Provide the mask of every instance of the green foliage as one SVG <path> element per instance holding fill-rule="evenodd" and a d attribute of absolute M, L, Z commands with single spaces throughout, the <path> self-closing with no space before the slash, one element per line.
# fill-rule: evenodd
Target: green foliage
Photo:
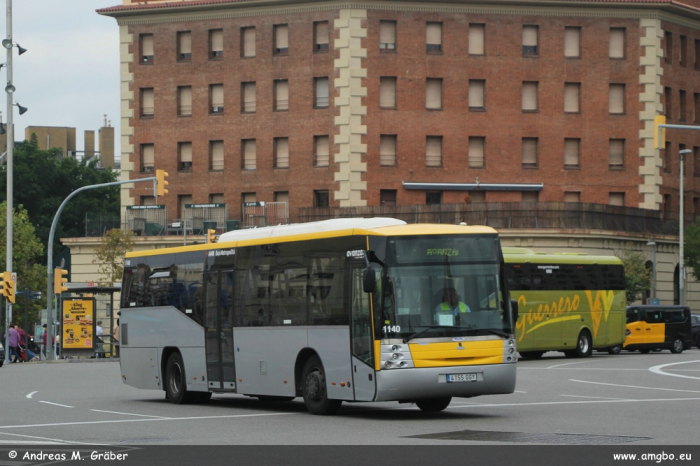
<path fill-rule="evenodd" d="M 696 280 L 700 280 L 700 218 L 698 218 L 685 229 L 684 246 L 684 256 L 685 266 L 692 268 L 692 275 Z"/>
<path fill-rule="evenodd" d="M 651 272 L 646 266 L 646 257 L 640 253 L 629 251 L 624 251 L 620 257 L 624 263 L 625 281 L 627 304 L 630 304 L 641 299 L 644 294 L 650 289 L 651 276 Z"/>
<path fill-rule="evenodd" d="M 132 233 L 130 230 L 112 229 L 101 239 L 100 245 L 95 250 L 95 258 L 92 263 L 99 264 L 98 270 L 100 274 L 106 277 L 107 286 L 111 286 L 113 283 L 121 280 L 123 271 L 123 262 L 125 254 L 133 249 L 133 244 Z"/>

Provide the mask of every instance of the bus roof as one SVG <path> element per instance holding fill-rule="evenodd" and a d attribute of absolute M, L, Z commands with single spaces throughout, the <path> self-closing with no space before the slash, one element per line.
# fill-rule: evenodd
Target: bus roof
<path fill-rule="evenodd" d="M 527 263 L 566 264 L 607 264 L 622 265 L 622 260 L 615 256 L 599 256 L 589 255 L 585 253 L 559 253 L 549 254 L 540 252 L 536 252 L 526 248 L 512 247 L 502 247 L 505 263 Z"/>
<path fill-rule="evenodd" d="M 126 258 L 154 255 L 245 246 L 300 240 L 327 238 L 356 235 L 395 236 L 452 234 L 497 234 L 496 230 L 490 227 L 443 224 L 408 224 L 401 220 L 390 218 L 342 218 L 302 224 L 285 225 L 232 231 L 220 235 L 218 243 L 212 244 L 204 244 L 130 252 L 126 254 Z"/>

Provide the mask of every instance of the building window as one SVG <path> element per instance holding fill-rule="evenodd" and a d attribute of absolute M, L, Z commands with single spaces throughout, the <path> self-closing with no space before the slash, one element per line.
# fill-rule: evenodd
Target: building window
<path fill-rule="evenodd" d="M 576 203 L 580 202 L 580 194 L 582 193 L 575 191 L 567 191 L 565 192 L 564 193 L 564 202 L 569 203 Z"/>
<path fill-rule="evenodd" d="M 609 139 L 609 169 L 620 169 L 624 168 L 625 139 Z"/>
<path fill-rule="evenodd" d="M 289 192 L 287 191 L 277 191 L 273 193 L 273 198 L 274 202 L 282 202 L 287 204 L 288 206 L 289 202 Z"/>
<path fill-rule="evenodd" d="M 380 94 L 379 98 L 380 102 L 380 108 L 387 108 L 394 109 L 397 107 L 396 102 L 396 97 L 397 77 L 380 77 Z"/>
<path fill-rule="evenodd" d="M 426 81 L 426 109 L 431 110 L 442 110 L 442 90 L 443 80 L 438 78 L 428 78 Z"/>
<path fill-rule="evenodd" d="M 224 114 L 224 88 L 223 84 L 214 84 L 210 86 L 210 114 Z"/>
<path fill-rule="evenodd" d="M 442 52 L 442 23 L 436 22 L 427 22 L 426 25 L 426 51 L 429 53 L 438 53 Z"/>
<path fill-rule="evenodd" d="M 665 63 L 669 64 L 673 64 L 673 37 L 672 32 L 666 31 L 664 34 L 664 55 Z"/>
<path fill-rule="evenodd" d="M 694 146 L 693 149 L 694 172 L 694 177 L 700 177 L 700 147 L 698 146 Z"/>
<path fill-rule="evenodd" d="M 154 144 L 141 144 L 140 148 L 141 150 L 141 173 L 150 173 L 154 172 Z"/>
<path fill-rule="evenodd" d="M 191 61 L 192 56 L 191 39 L 191 31 L 182 31 L 177 33 L 178 46 L 178 50 L 177 61 L 182 62 L 187 62 Z"/>
<path fill-rule="evenodd" d="M 214 193 L 209 195 L 209 202 L 213 204 L 224 204 L 225 202 L 224 194 L 222 193 Z"/>
<path fill-rule="evenodd" d="M 154 64 L 154 45 L 153 34 L 142 34 L 139 36 L 140 40 L 140 64 Z"/>
<path fill-rule="evenodd" d="M 524 202 L 529 202 L 533 203 L 539 201 L 539 192 L 537 191 L 523 191 L 521 195 L 522 195 L 522 197 L 521 201 Z"/>
<path fill-rule="evenodd" d="M 242 109 L 242 113 L 256 113 L 256 82 L 245 82 L 241 84 Z"/>
<path fill-rule="evenodd" d="M 469 92 L 468 96 L 469 100 L 469 107 L 470 111 L 481 111 L 485 110 L 485 80 L 469 80 Z"/>
<path fill-rule="evenodd" d="M 252 58 L 256 56 L 256 32 L 255 27 L 242 27 L 241 30 L 241 58 Z"/>
<path fill-rule="evenodd" d="M 181 220 L 186 218 L 185 213 L 186 207 L 187 205 L 191 205 L 193 203 L 193 199 L 192 195 L 186 194 L 182 195 L 178 195 L 178 211 L 180 212 L 180 216 Z"/>
<path fill-rule="evenodd" d="M 396 156 L 397 144 L 397 135 L 380 135 L 380 151 L 379 158 L 380 166 L 396 166 L 397 162 Z"/>
<path fill-rule="evenodd" d="M 389 205 L 393 206 L 396 205 L 397 199 L 397 190 L 386 190 L 382 189 L 380 192 L 380 205 Z"/>
<path fill-rule="evenodd" d="M 663 157 L 663 168 L 665 173 L 671 173 L 671 166 L 670 162 L 671 152 L 671 142 L 667 141 L 666 142 Z"/>
<path fill-rule="evenodd" d="M 538 82 L 523 82 L 522 87 L 522 112 L 534 112 L 538 110 Z"/>
<path fill-rule="evenodd" d="M 700 122 L 700 93 L 694 93 L 694 116 L 693 118 L 695 123 L 696 123 Z"/>
<path fill-rule="evenodd" d="M 288 138 L 274 138 L 274 168 L 289 168 L 289 147 Z"/>
<path fill-rule="evenodd" d="M 429 205 L 437 205 L 442 204 L 442 194 L 441 190 L 436 192 L 426 192 L 426 204 Z"/>
<path fill-rule="evenodd" d="M 625 204 L 625 193 L 623 192 L 610 192 L 609 195 L 609 205 L 618 206 L 624 206 Z"/>
<path fill-rule="evenodd" d="M 156 204 L 156 198 L 153 196 L 142 196 L 140 197 L 141 201 L 140 205 L 143 206 L 155 206 Z"/>
<path fill-rule="evenodd" d="M 538 138 L 522 138 L 522 168 L 538 168 Z"/>
<path fill-rule="evenodd" d="M 222 59 L 224 54 L 224 46 L 223 29 L 213 29 L 209 31 L 210 55 L 210 59 Z"/>
<path fill-rule="evenodd" d="M 485 137 L 469 137 L 469 143 L 468 164 L 469 168 L 485 168 Z"/>
<path fill-rule="evenodd" d="M 426 136 L 426 167 L 442 167 L 442 136 Z"/>
<path fill-rule="evenodd" d="M 329 207 L 329 190 L 314 190 L 314 207 L 325 208 Z"/>
<path fill-rule="evenodd" d="M 687 37 L 681 34 L 680 39 L 680 50 L 679 63 L 681 67 L 686 67 L 687 65 Z"/>
<path fill-rule="evenodd" d="M 326 20 L 322 22 L 314 22 L 314 52 L 325 52 L 329 50 L 329 24 Z"/>
<path fill-rule="evenodd" d="M 538 26 L 531 25 L 527 25 L 523 27 L 523 41 L 522 48 L 523 56 L 538 56 Z"/>
<path fill-rule="evenodd" d="M 580 58 L 581 54 L 580 45 L 581 27 L 565 27 L 565 32 L 564 55 L 567 58 Z"/>
<path fill-rule="evenodd" d="M 564 165 L 566 169 L 575 169 L 580 168 L 580 139 L 570 139 L 565 139 L 564 156 Z"/>
<path fill-rule="evenodd" d="M 192 116 L 192 90 L 191 86 L 179 86 L 178 89 L 178 116 Z"/>
<path fill-rule="evenodd" d="M 694 43 L 695 43 L 694 65 L 694 69 L 696 70 L 700 70 L 700 39 L 695 39 Z"/>
<path fill-rule="evenodd" d="M 326 77 L 320 77 L 318 78 L 314 78 L 314 108 L 329 108 L 329 79 Z"/>
<path fill-rule="evenodd" d="M 327 135 L 314 136 L 314 166 L 319 167 L 325 167 L 329 166 L 330 158 L 330 154 L 329 150 L 330 146 L 329 141 L 329 136 Z"/>
<path fill-rule="evenodd" d="M 609 114 L 625 114 L 625 84 L 610 84 L 609 89 Z"/>
<path fill-rule="evenodd" d="M 140 116 L 146 118 L 153 118 L 154 114 L 154 88 L 143 88 L 140 91 L 141 97 L 140 104 L 141 104 L 140 111 L 141 109 Z"/>
<path fill-rule="evenodd" d="M 288 24 L 281 24 L 273 26 L 274 32 L 274 44 L 273 55 L 286 55 L 288 52 Z"/>
<path fill-rule="evenodd" d="M 580 91 L 581 83 L 565 83 L 564 96 L 564 113 L 580 113 Z"/>
<path fill-rule="evenodd" d="M 289 111 L 289 87 L 288 80 L 275 80 L 274 83 L 275 100 L 274 101 L 274 111 Z"/>
<path fill-rule="evenodd" d="M 178 142 L 178 171 L 192 171 L 192 142 Z"/>
<path fill-rule="evenodd" d="M 256 170 L 256 139 L 243 139 L 242 142 L 243 163 L 242 168 L 245 170 Z"/>
<path fill-rule="evenodd" d="M 614 59 L 624 59 L 626 55 L 625 54 L 625 42 L 626 28 L 611 28 L 610 31 L 609 54 L 609 58 Z"/>
<path fill-rule="evenodd" d="M 687 95 L 685 90 L 679 90 L 679 112 L 680 110 L 679 119 L 681 121 L 685 121 L 686 119 L 686 105 Z"/>
<path fill-rule="evenodd" d="M 224 169 L 224 145 L 223 141 L 210 141 L 210 171 L 220 171 Z"/>
<path fill-rule="evenodd" d="M 396 21 L 380 21 L 379 42 L 379 47 L 381 51 L 396 51 Z"/>
<path fill-rule="evenodd" d="M 257 201 L 256 194 L 255 192 L 245 192 L 241 195 L 243 204 L 250 203 L 254 203 Z"/>
<path fill-rule="evenodd" d="M 468 47 L 469 51 L 469 55 L 485 55 L 485 25 L 481 24 L 469 23 L 469 34 L 468 38 L 469 42 Z"/>
<path fill-rule="evenodd" d="M 672 104 L 672 92 L 670 87 L 664 87 L 664 108 L 665 116 L 669 119 L 673 119 Z"/>

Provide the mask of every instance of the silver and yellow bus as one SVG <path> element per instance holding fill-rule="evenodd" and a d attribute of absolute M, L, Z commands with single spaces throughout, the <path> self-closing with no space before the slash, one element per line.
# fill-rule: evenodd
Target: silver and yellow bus
<path fill-rule="evenodd" d="M 506 285 L 499 236 L 492 228 L 449 225 L 406 224 L 396 219 L 376 218 L 371 219 L 338 219 L 312 223 L 241 230 L 221 234 L 218 243 L 130 253 L 125 258 L 121 303 L 121 372 L 124 383 L 138 388 L 164 390 L 172 403 L 206 402 L 214 392 L 253 396 L 263 401 L 281 401 L 302 397 L 309 412 L 316 414 L 332 414 L 345 402 L 393 401 L 415 404 L 424 411 L 444 410 L 453 398 L 514 392 L 516 369 L 513 308 Z M 443 312 L 445 289 L 455 290 L 461 302 L 456 311 Z"/>

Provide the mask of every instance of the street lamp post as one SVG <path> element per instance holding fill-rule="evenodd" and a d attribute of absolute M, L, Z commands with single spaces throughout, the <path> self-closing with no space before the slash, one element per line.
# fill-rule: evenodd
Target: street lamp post
<path fill-rule="evenodd" d="M 656 273 L 656 256 L 657 246 L 655 240 L 651 239 L 645 244 L 648 246 L 652 246 L 652 299 L 656 299 L 657 284 Z"/>
<path fill-rule="evenodd" d="M 12 0 L 6 0 L 6 26 L 7 36 L 2 45 L 6 47 L 7 55 L 6 59 L 7 71 L 7 85 L 5 89 L 7 97 L 7 128 L 6 132 L 7 150 L 6 171 L 7 175 L 6 190 L 7 215 L 6 238 L 6 271 L 12 271 L 13 261 L 13 153 L 14 139 L 13 116 L 13 103 L 12 94 L 15 90 L 12 84 L 12 51 Z M 6 303 L 5 319 L 6 318 L 5 328 L 8 329 L 12 318 L 12 306 L 8 299 Z M 6 357 L 9 362 L 9 351 L 6 351 Z M 9 42 L 10 46 L 5 45 Z"/>
<path fill-rule="evenodd" d="M 679 292 L 679 304 L 684 305 L 684 284 L 685 280 L 684 257 L 684 155 L 692 153 L 691 149 L 684 149 L 679 151 L 680 159 L 680 206 L 679 229 L 679 282 L 678 286 Z"/>

